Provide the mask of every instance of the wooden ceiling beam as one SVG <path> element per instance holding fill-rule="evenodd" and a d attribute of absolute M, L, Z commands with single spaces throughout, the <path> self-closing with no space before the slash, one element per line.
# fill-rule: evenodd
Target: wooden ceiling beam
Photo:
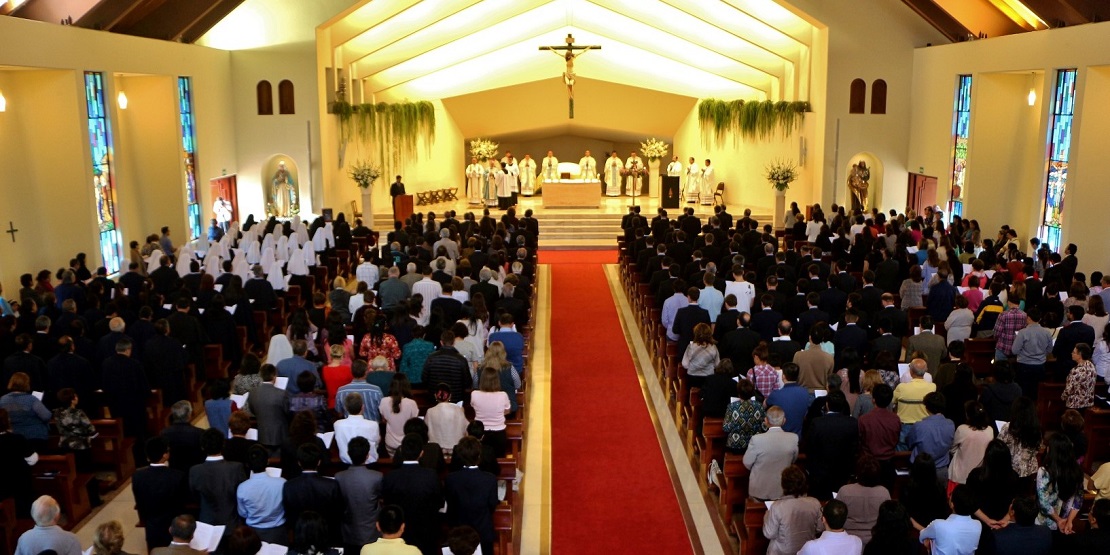
<path fill-rule="evenodd" d="M 219 0 L 213 5 L 207 11 L 196 18 L 178 35 L 177 40 L 187 43 L 193 43 L 206 33 L 227 16 L 245 0 Z"/>
<path fill-rule="evenodd" d="M 148 3 L 148 9 L 143 9 L 141 15 L 137 9 L 130 18 L 120 23 L 113 31 L 131 35 L 164 40 L 175 40 L 190 25 L 199 17 L 213 7 L 220 0 L 190 0 L 186 2 L 177 1 L 169 2 L 162 0 L 141 0 Z"/>
<path fill-rule="evenodd" d="M 1072 10 L 1081 17 L 1085 18 L 1089 22 L 1100 22 L 1110 20 L 1110 5 L 1104 0 L 1057 0 L 1065 9 Z"/>
<path fill-rule="evenodd" d="M 136 8 L 142 4 L 144 0 L 102 0 L 75 21 L 73 25 L 89 29 L 111 31 L 125 18 L 132 14 Z"/>
<path fill-rule="evenodd" d="M 965 41 L 972 32 L 946 11 L 931 0 L 903 0 L 904 3 L 953 42 Z"/>

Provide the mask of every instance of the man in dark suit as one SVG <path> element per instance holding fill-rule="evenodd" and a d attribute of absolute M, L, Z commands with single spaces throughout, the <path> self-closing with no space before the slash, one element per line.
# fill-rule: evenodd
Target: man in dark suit
<path fill-rule="evenodd" d="M 1066 309 L 1066 316 L 1065 325 L 1059 330 L 1052 352 L 1056 360 L 1050 366 L 1051 372 L 1058 380 L 1063 381 L 1072 368 L 1077 365 L 1072 358 L 1072 352 L 1077 344 L 1084 343 L 1090 347 L 1095 344 L 1095 335 L 1093 327 L 1081 321 L 1085 312 L 1082 306 L 1072 305 Z"/>
<path fill-rule="evenodd" d="M 868 322 L 874 322 L 874 317 L 882 309 L 882 298 L 883 291 L 874 285 L 875 277 L 875 273 L 869 270 L 863 273 L 863 286 L 858 292 L 861 298 L 859 306 L 857 308 L 862 311 Z"/>
<path fill-rule="evenodd" d="M 432 300 L 430 306 L 430 311 L 434 312 L 438 310 L 443 313 L 445 323 L 452 323 L 458 321 L 462 313 L 462 303 L 451 296 L 452 288 L 449 282 L 442 285 L 442 296 Z"/>
<path fill-rule="evenodd" d="M 798 325 L 795 329 L 795 340 L 801 343 L 807 338 L 812 327 L 819 322 L 832 323 L 830 314 L 818 307 L 821 297 L 819 293 L 811 292 L 806 295 L 807 310 L 801 313 L 798 317 Z"/>
<path fill-rule="evenodd" d="M 169 546 L 171 539 L 169 529 L 174 518 L 184 512 L 188 497 L 187 476 L 184 472 L 169 467 L 168 463 L 170 459 L 168 447 L 161 437 L 154 437 L 146 442 L 145 449 L 146 458 L 151 464 L 147 467 L 136 470 L 132 477 L 132 488 L 137 512 L 145 527 L 146 542 L 148 549 Z"/>
<path fill-rule="evenodd" d="M 159 267 L 150 274 L 150 279 L 153 284 L 154 291 L 160 295 L 167 296 L 180 287 L 181 279 L 177 271 L 170 266 L 170 257 L 163 254 L 159 261 Z"/>
<path fill-rule="evenodd" d="M 232 413 L 228 423 L 228 426 L 231 436 L 225 443 L 223 454 L 225 460 L 247 464 L 247 453 L 251 447 L 258 444 L 256 440 L 247 439 L 246 436 L 251 427 L 251 417 L 244 411 L 240 410 Z"/>
<path fill-rule="evenodd" d="M 693 339 L 693 331 L 695 326 L 700 323 L 712 324 L 708 311 L 697 304 L 700 297 L 700 290 L 695 287 L 690 287 L 686 293 L 689 305 L 679 309 L 676 313 L 671 332 L 678 336 L 677 347 L 677 358 L 681 360 L 688 345 Z"/>
<path fill-rule="evenodd" d="M 492 279 L 492 271 L 488 268 L 483 267 L 479 272 L 479 277 L 480 281 L 471 286 L 469 294 L 472 298 L 477 294 L 481 293 L 488 309 L 501 296 L 497 286 L 489 281 Z"/>
<path fill-rule="evenodd" d="M 363 546 L 374 541 L 379 536 L 376 529 L 382 494 L 382 473 L 365 467 L 370 451 L 369 441 L 364 437 L 356 436 L 347 444 L 347 452 L 352 464 L 349 468 L 336 474 L 335 479 L 344 503 L 344 515 L 341 528 L 342 544 L 345 548 L 344 553 L 354 553 Z"/>
<path fill-rule="evenodd" d="M 1063 257 L 1057 266 L 1059 274 L 1061 291 L 1065 291 L 1069 289 L 1074 277 L 1078 264 L 1076 255 L 1077 251 L 1077 247 L 1074 243 L 1070 243 L 1064 248 Z"/>
<path fill-rule="evenodd" d="M 778 367 L 788 362 L 792 362 L 795 354 L 802 349 L 802 345 L 792 339 L 793 324 L 790 321 L 785 319 L 780 321 L 776 327 L 777 335 L 769 344 L 769 364 Z"/>
<path fill-rule="evenodd" d="M 204 431 L 191 424 L 193 413 L 192 403 L 183 399 L 173 404 L 170 410 L 170 425 L 163 429 L 160 435 L 170 450 L 171 458 L 170 466 L 187 474 L 192 467 L 204 461 L 205 455 L 201 448 L 201 437 Z"/>
<path fill-rule="evenodd" d="M 187 398 L 185 371 L 189 362 L 188 354 L 183 345 L 178 339 L 170 336 L 170 323 L 165 319 L 160 319 L 154 325 L 155 334 L 148 339 L 143 352 L 143 362 L 153 387 L 162 389 L 164 403 L 172 404 Z"/>
<path fill-rule="evenodd" d="M 140 461 L 143 455 L 141 444 L 145 441 L 147 422 L 146 405 L 145 401 L 150 394 L 150 387 L 141 364 L 131 357 L 132 343 L 130 339 L 124 338 L 117 343 L 115 355 L 105 360 L 101 367 L 101 388 L 105 394 L 112 416 L 123 420 L 124 432 L 126 436 L 136 438 L 136 461 Z"/>
<path fill-rule="evenodd" d="M 830 320 L 828 321 L 830 324 L 839 322 L 843 314 L 846 307 L 848 295 L 837 286 L 837 277 L 834 273 L 827 280 L 829 286 L 824 290 L 819 293 L 819 298 L 818 307 L 829 315 Z"/>
<path fill-rule="evenodd" d="M 198 368 L 203 369 L 203 350 L 208 341 L 208 337 L 204 328 L 196 317 L 190 314 L 192 300 L 187 297 L 180 297 L 175 304 L 175 311 L 166 318 L 169 328 L 169 335 L 181 342 L 189 356 L 189 360 Z"/>
<path fill-rule="evenodd" d="M 833 341 L 836 357 L 836 368 L 843 368 L 842 361 L 842 354 L 845 349 L 851 348 L 862 358 L 868 351 L 869 344 L 867 331 L 858 325 L 859 314 L 853 308 L 844 314 L 844 323 L 840 325 L 834 335 Z"/>
<path fill-rule="evenodd" d="M 272 285 L 266 280 L 261 267 L 256 264 L 252 269 L 252 277 L 245 282 L 243 286 L 243 291 L 245 295 L 250 302 L 253 310 L 258 310 L 267 311 L 275 307 L 277 297 Z"/>
<path fill-rule="evenodd" d="M 73 388 L 78 395 L 80 406 L 87 410 L 92 407 L 93 395 L 96 381 L 92 366 L 85 358 L 75 354 L 75 341 L 68 336 L 64 336 L 58 341 L 60 352 L 47 363 L 48 386 L 44 400 L 52 399 L 54 394 L 64 388 Z"/>
<path fill-rule="evenodd" d="M 192 515 L 186 514 L 181 514 L 173 519 L 168 531 L 173 541 L 168 546 L 155 548 L 150 551 L 151 555 L 207 555 L 206 551 L 193 549 L 190 545 L 196 530 L 196 520 Z"/>
<path fill-rule="evenodd" d="M 665 253 L 671 256 L 674 261 L 681 265 L 685 265 L 691 261 L 694 249 L 688 241 L 691 235 L 684 231 L 678 231 L 674 237 L 674 242 L 665 245 Z"/>
<path fill-rule="evenodd" d="M 871 341 L 871 346 L 869 358 L 869 363 L 874 364 L 880 353 L 885 352 L 889 353 L 894 361 L 901 361 L 902 339 L 892 333 L 892 329 L 894 325 L 889 318 L 884 317 L 880 317 L 876 329 L 879 335 Z"/>
<path fill-rule="evenodd" d="M 881 298 L 882 308 L 877 314 L 876 319 L 880 321 L 886 319 L 891 323 L 891 327 L 887 328 L 887 331 L 900 339 L 904 337 L 908 334 L 908 318 L 905 312 L 894 305 L 894 295 L 889 293 L 884 293 Z"/>
<path fill-rule="evenodd" d="M 97 368 L 107 359 L 111 357 L 115 354 L 115 348 L 117 344 L 121 339 L 126 338 L 130 340 L 129 336 L 125 334 L 126 324 L 123 318 L 117 316 L 107 319 L 107 332 L 102 335 L 97 341 L 96 354 L 92 362 Z"/>
<path fill-rule="evenodd" d="M 439 509 L 443 506 L 444 498 L 436 471 L 419 465 L 419 460 L 423 452 L 424 443 L 422 437 L 416 434 L 407 434 L 395 455 L 402 463 L 385 476 L 382 486 L 383 505 L 399 505 L 404 511 L 406 524 L 403 537 L 406 543 L 417 546 L 424 555 L 435 555 L 439 553 L 438 538 L 440 524 Z"/>
<path fill-rule="evenodd" d="M 875 270 L 875 286 L 885 293 L 894 294 L 898 292 L 900 284 L 899 274 L 900 270 L 898 262 L 892 258 L 889 252 L 885 249 L 881 249 L 883 260 Z"/>
<path fill-rule="evenodd" d="M 285 483 L 283 491 L 283 502 L 287 522 L 296 522 L 302 513 L 312 510 L 323 516 L 328 521 L 331 545 L 340 545 L 340 525 L 342 521 L 341 513 L 345 505 L 338 481 L 318 475 L 318 469 L 324 454 L 317 445 L 309 443 L 298 447 L 296 454 L 301 474 Z"/>
<path fill-rule="evenodd" d="M 237 506 L 237 486 L 247 479 L 247 470 L 241 463 L 223 460 L 222 453 L 225 441 L 223 435 L 217 430 L 210 428 L 203 432 L 201 439 L 202 450 L 206 456 L 205 461 L 191 468 L 189 472 L 189 487 L 193 496 L 200 504 L 198 520 L 208 524 L 226 526 L 224 533 L 225 540 L 240 522 Z"/>
<path fill-rule="evenodd" d="M 763 340 L 759 333 L 747 327 L 748 321 L 738 321 L 739 327 L 725 334 L 719 343 L 718 347 L 721 359 L 727 358 L 731 360 L 735 371 L 743 375 L 755 365 L 752 356 L 752 350 Z"/>
<path fill-rule="evenodd" d="M 828 413 L 813 420 L 804 443 L 806 452 L 811 482 L 810 493 L 819 500 L 829 500 L 832 494 L 848 482 L 853 470 L 859 441 L 859 432 L 857 420 L 851 416 L 847 400 L 841 391 L 834 391 L 828 394 Z"/>
<path fill-rule="evenodd" d="M 448 475 L 444 484 L 444 494 L 448 507 L 447 517 L 449 526 L 469 526 L 479 533 L 483 553 L 494 553 L 493 548 L 496 538 L 493 521 L 493 513 L 499 502 L 497 492 L 497 477 L 478 468 L 483 445 L 476 439 L 471 437 L 464 437 L 454 449 L 452 456 L 460 459 L 463 468 Z"/>
<path fill-rule="evenodd" d="M 513 315 L 513 321 L 523 328 L 528 322 L 528 303 L 516 296 L 516 283 L 519 281 L 515 275 L 511 275 L 506 278 L 506 281 L 502 288 L 502 296 L 492 303 L 487 305 L 493 313 L 502 312 Z"/>
<path fill-rule="evenodd" d="M 1043 298 L 1043 286 L 1042 281 L 1035 276 L 1032 264 L 1025 264 L 1023 272 L 1027 276 L 1025 280 L 1026 290 L 1026 306 L 1032 307 L 1039 306 Z"/>
<path fill-rule="evenodd" d="M 276 368 L 268 364 L 261 367 L 260 374 L 262 383 L 253 390 L 246 401 L 251 412 L 256 418 L 258 426 L 258 442 L 275 452 L 288 435 L 288 427 L 290 411 L 290 402 L 287 390 L 276 387 Z"/>
<path fill-rule="evenodd" d="M 776 334 L 779 322 L 783 320 L 782 314 L 774 310 L 773 306 L 775 301 L 775 297 L 768 293 L 764 293 L 760 298 L 761 309 L 752 313 L 750 328 L 758 333 L 764 341 L 772 341 Z"/>

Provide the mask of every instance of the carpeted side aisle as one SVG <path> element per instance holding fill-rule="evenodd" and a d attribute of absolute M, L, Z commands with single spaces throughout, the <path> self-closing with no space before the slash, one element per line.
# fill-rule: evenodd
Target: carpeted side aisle
<path fill-rule="evenodd" d="M 615 262 L 614 251 L 541 253 L 541 263 L 552 263 L 551 337 L 552 549 L 553 554 L 691 553 L 690 540 L 624 336 L 601 263 Z"/>

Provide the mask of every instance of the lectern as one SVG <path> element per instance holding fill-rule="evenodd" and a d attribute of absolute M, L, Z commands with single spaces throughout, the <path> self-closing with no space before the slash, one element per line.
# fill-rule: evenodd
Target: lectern
<path fill-rule="evenodd" d="M 660 192 L 661 196 L 660 201 L 660 207 L 667 209 L 675 209 L 679 208 L 680 202 L 680 177 L 676 176 L 662 176 Z"/>
<path fill-rule="evenodd" d="M 402 222 L 413 214 L 414 210 L 413 195 L 407 194 L 394 197 L 394 220 Z"/>

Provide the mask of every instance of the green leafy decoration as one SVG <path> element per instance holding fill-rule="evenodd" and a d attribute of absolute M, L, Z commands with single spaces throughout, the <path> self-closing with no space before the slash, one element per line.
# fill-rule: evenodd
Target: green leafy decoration
<path fill-rule="evenodd" d="M 811 110 L 810 103 L 799 101 L 751 101 L 737 100 L 727 101 L 709 98 L 701 100 L 698 107 L 698 115 L 703 144 L 708 146 L 711 140 L 715 140 L 718 146 L 723 145 L 727 137 L 731 134 L 735 146 L 741 138 L 751 141 L 760 141 L 769 140 L 776 136 L 786 137 L 798 130 L 804 121 L 805 114 Z"/>
<path fill-rule="evenodd" d="M 406 160 L 416 156 L 418 143 L 422 140 L 426 150 L 430 148 L 435 136 L 435 106 L 427 101 L 416 102 L 351 104 L 344 101 L 332 103 L 331 112 L 338 118 L 340 149 L 344 149 L 353 140 L 377 146 L 379 159 L 383 165 L 388 165 L 398 170 L 403 167 Z"/>

